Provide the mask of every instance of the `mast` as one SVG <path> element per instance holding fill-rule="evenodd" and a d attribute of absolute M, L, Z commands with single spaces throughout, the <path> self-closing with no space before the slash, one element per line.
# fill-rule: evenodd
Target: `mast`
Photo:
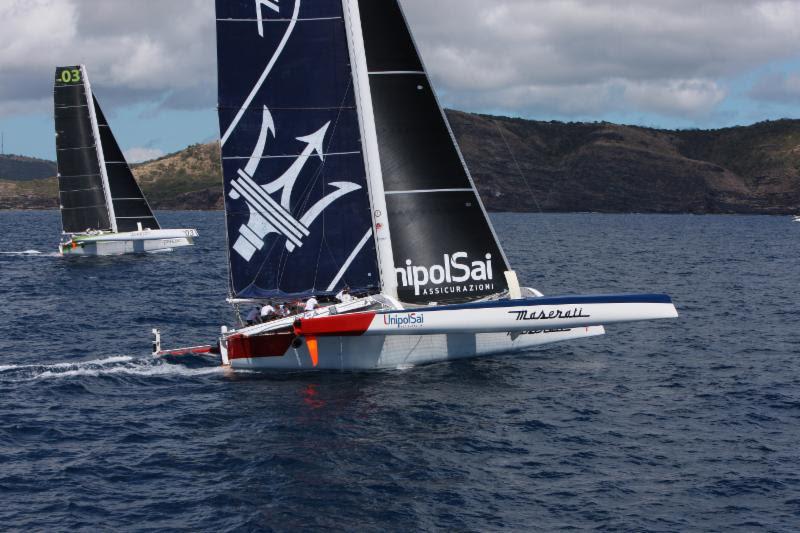
<path fill-rule="evenodd" d="M 117 234 L 118 230 L 106 165 L 95 108 L 95 104 L 90 82 L 88 77 L 88 73 L 85 65 L 80 65 L 81 72 L 85 88 L 87 103 L 96 150 L 105 199 L 112 231 Z"/>
<path fill-rule="evenodd" d="M 358 0 L 343 0 L 345 24 L 347 30 L 358 113 L 362 136 L 362 142 L 370 201 L 378 263 L 383 294 L 397 298 L 397 284 L 395 272 L 395 265 L 384 185 L 369 78 Z"/>

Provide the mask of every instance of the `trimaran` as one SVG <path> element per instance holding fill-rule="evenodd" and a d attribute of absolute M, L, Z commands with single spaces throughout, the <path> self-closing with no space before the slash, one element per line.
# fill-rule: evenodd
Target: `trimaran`
<path fill-rule="evenodd" d="M 174 248 L 191 245 L 198 232 L 193 229 L 161 229 L 130 169 L 91 88 L 86 67 L 79 65 L 56 68 L 54 91 L 54 102 L 60 210 L 62 219 L 63 238 L 58 250 L 64 255 L 114 255 L 133 253 L 169 251 Z"/>
<path fill-rule="evenodd" d="M 219 113 L 226 207 L 231 303 L 237 306 L 269 301 L 288 302 L 314 296 L 324 301 L 346 286 L 360 298 L 253 326 L 223 329 L 217 345 L 174 351 L 162 350 L 159 330 L 155 330 L 154 354 L 219 352 L 223 364 L 236 368 L 279 369 L 369 369 L 390 368 L 523 350 L 548 343 L 601 335 L 606 324 L 678 317 L 670 297 L 653 294 L 545 297 L 535 290 L 521 287 L 501 247 L 430 82 L 398 0 L 216 0 L 217 21 Z"/>

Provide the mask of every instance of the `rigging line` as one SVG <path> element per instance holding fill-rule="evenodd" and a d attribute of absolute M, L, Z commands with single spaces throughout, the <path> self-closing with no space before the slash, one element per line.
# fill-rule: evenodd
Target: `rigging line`
<path fill-rule="evenodd" d="M 324 170 L 325 164 L 324 159 L 322 163 L 319 167 L 304 189 L 301 196 L 304 200 L 298 206 L 300 211 L 305 210 L 311 201 L 310 194 Z M 344 105 L 350 93 L 353 84 L 352 75 L 348 87 L 338 107 L 338 112 L 336 118 L 332 123 L 327 146 L 328 150 L 332 146 L 334 137 L 344 109 L 351 109 Z M 293 252 L 286 252 L 284 243 L 277 239 L 276 243 L 281 242 L 281 246 L 284 248 L 279 259 L 279 266 L 276 275 L 277 286 L 280 286 L 287 264 L 290 260 L 289 256 Z M 316 277 L 319 269 L 320 257 L 322 247 L 325 243 L 324 234 L 324 229 L 325 213 L 323 212 L 321 217 L 323 224 L 323 237 L 320 248 L 318 252 L 314 278 L 314 286 L 312 289 L 316 287 Z M 270 253 L 266 254 L 256 273 L 255 281 L 262 275 L 274 246 L 270 247 Z M 298 251 L 303 246 L 298 246 L 294 251 Z M 330 151 L 323 149 L 323 153 Z"/>
<path fill-rule="evenodd" d="M 323 226 L 322 231 L 322 241 L 317 256 L 317 263 L 314 278 L 314 287 L 316 290 L 317 284 L 317 277 L 319 273 L 319 267 L 323 250 L 323 246 L 329 255 L 333 255 L 328 242 L 325 230 L 327 223 L 327 216 L 324 211 L 322 214 L 322 222 Z M 344 104 L 348 96 L 353 85 L 352 74 L 351 72 L 350 81 L 341 101 L 339 106 L 337 115 L 332 128 L 328 144 L 328 149 L 333 144 L 333 140 L 344 108 L 345 108 Z M 320 168 L 321 172 L 324 168 L 324 163 Z M 323 183 L 323 187 L 328 184 Z M 315 182 L 318 178 L 318 177 L 315 178 Z M 335 258 L 333 258 L 335 264 Z"/>
<path fill-rule="evenodd" d="M 348 107 L 344 106 L 344 102 L 346 101 L 352 86 L 352 79 L 337 109 L 338 111 L 336 118 L 332 123 L 332 127 L 330 129 L 330 134 L 328 137 L 327 149 L 331 147 L 344 109 L 351 109 Z M 320 176 L 324 170 L 325 162 L 323 159 L 323 164 L 319 167 L 310 181 L 304 190 L 302 196 L 304 200 L 300 207 L 306 209 L 311 201 L 309 190 L 310 192 L 317 183 Z M 327 153 L 330 150 L 322 150 Z M 346 153 L 341 155 L 347 155 Z"/>
<path fill-rule="evenodd" d="M 521 180 L 522 180 L 526 187 L 539 212 L 543 214 L 543 211 L 523 171 L 503 132 L 499 124 L 496 120 L 493 120 L 495 126 L 507 150 L 513 161 Z"/>
<path fill-rule="evenodd" d="M 492 120 L 515 165 L 520 178 L 523 182 L 540 215 L 544 215 L 545 214 L 540 205 L 530 184 L 525 176 L 525 175 L 501 128 L 499 123 L 495 118 Z M 550 222 L 544 217 L 545 222 L 546 232 L 549 238 L 553 239 L 553 231 Z"/>

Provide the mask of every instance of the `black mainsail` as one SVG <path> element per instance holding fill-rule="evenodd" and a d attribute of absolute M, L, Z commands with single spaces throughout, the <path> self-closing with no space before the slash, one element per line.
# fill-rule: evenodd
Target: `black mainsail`
<path fill-rule="evenodd" d="M 64 233 L 82 233 L 89 231 L 129 232 L 142 228 L 156 229 L 160 228 L 116 141 L 105 117 L 91 89 L 86 69 L 83 65 L 56 68 L 54 92 L 56 138 L 60 203 Z"/>
<path fill-rule="evenodd" d="M 109 211 L 95 138 L 89 104 L 91 97 L 87 90 L 83 68 L 78 66 L 56 68 L 54 92 L 54 107 L 58 171 L 59 193 L 63 229 L 64 233 L 79 233 L 88 230 L 97 230 L 102 231 L 113 230 L 112 218 Z"/>
<path fill-rule="evenodd" d="M 378 290 L 379 279 L 359 125 L 343 10 L 341 0 L 216 0 L 217 25 L 219 113 L 228 234 L 231 292 L 236 298 L 294 298 L 335 293 L 347 284 L 354 292 Z"/>

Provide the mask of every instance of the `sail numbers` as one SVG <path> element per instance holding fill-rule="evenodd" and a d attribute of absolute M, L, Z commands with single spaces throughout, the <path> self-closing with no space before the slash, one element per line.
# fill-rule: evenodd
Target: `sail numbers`
<path fill-rule="evenodd" d="M 81 71 L 78 69 L 65 69 L 62 70 L 58 79 L 61 83 L 81 83 Z"/>

